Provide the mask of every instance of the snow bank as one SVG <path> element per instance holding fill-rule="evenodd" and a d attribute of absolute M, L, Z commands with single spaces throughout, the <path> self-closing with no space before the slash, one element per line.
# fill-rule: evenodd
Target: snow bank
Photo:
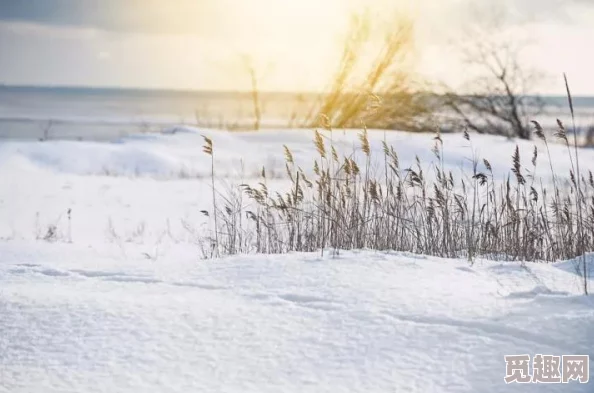
<path fill-rule="evenodd" d="M 313 144 L 313 131 L 287 130 L 253 132 L 225 132 L 184 127 L 167 129 L 164 134 L 147 134 L 131 136 L 110 143 L 59 141 L 35 142 L 1 141 L 0 149 L 0 239 L 32 240 L 44 236 L 50 226 L 58 227 L 59 240 L 71 240 L 76 243 L 94 245 L 105 242 L 154 244 L 166 236 L 176 242 L 191 242 L 207 222 L 199 211 L 211 209 L 210 158 L 202 152 L 203 134 L 214 141 L 217 189 L 224 192 L 234 185 L 258 182 L 262 167 L 266 167 L 269 189 L 286 190 L 285 167 L 283 144 L 291 149 L 297 165 L 308 171 L 318 155 Z M 462 167 L 470 171 L 472 154 L 490 161 L 497 178 L 503 179 L 509 172 L 512 151 L 518 142 L 523 162 L 528 163 L 532 154 L 533 143 L 491 136 L 471 135 L 472 147 L 460 134 L 444 135 L 444 166 L 458 174 Z M 375 131 L 369 131 L 371 148 L 378 159 L 382 158 L 382 139 L 386 139 L 398 152 L 402 169 L 414 164 L 417 154 L 428 173 L 436 158 L 431 151 L 433 135 Z M 359 147 L 358 133 L 354 131 L 323 133 L 327 141 L 331 140 L 340 152 L 349 155 Z M 563 176 L 571 165 L 565 148 L 560 145 L 551 145 L 555 171 Z M 582 149 L 580 159 L 582 170 L 594 168 L 594 149 Z M 537 175 L 547 176 L 549 172 L 547 157 L 539 141 L 534 142 L 541 147 L 538 162 Z M 384 167 L 383 161 L 373 161 L 373 169 L 381 173 Z M 359 150 L 358 156 L 362 166 L 364 157 Z M 67 222 L 67 212 L 71 208 L 71 220 Z"/>
<path fill-rule="evenodd" d="M 128 248 L 128 258 L 122 259 L 115 250 L 93 249 L 68 245 L 0 243 L 0 382 L 5 391 L 83 392 L 178 392 L 201 391 L 234 392 L 543 392 L 591 392 L 589 385 L 505 385 L 505 354 L 593 354 L 594 303 L 590 297 L 580 297 L 575 275 L 553 266 L 481 262 L 470 268 L 466 262 L 387 253 L 351 252 L 320 258 L 319 254 L 237 257 L 219 261 L 197 263 L 192 249 L 177 246 L 153 262 Z"/>
<path fill-rule="evenodd" d="M 296 163 L 305 169 L 310 169 L 318 156 L 313 143 L 313 132 L 305 130 L 284 130 L 253 132 L 230 132 L 203 130 L 180 126 L 165 129 L 162 134 L 147 134 L 130 136 L 111 143 L 62 141 L 28 142 L 5 141 L 0 143 L 0 170 L 14 164 L 20 158 L 40 169 L 67 174 L 167 178 L 205 177 L 210 175 L 209 158 L 202 153 L 203 134 L 213 139 L 215 149 L 216 166 L 218 177 L 254 177 L 264 165 L 272 175 L 284 176 L 284 158 L 283 145 L 287 145 L 294 154 Z M 511 156 L 517 142 L 524 165 L 529 168 L 534 142 L 512 141 L 504 137 L 473 135 L 470 143 L 462 138 L 461 134 L 444 135 L 444 162 L 446 169 L 458 172 L 463 168 L 470 170 L 473 156 L 479 159 L 479 170 L 484 170 L 481 159 L 486 158 L 491 164 L 498 178 L 505 178 L 511 167 Z M 369 136 L 375 159 L 373 166 L 378 171 L 383 170 L 382 139 L 393 145 L 398 154 L 403 168 L 414 165 L 415 157 L 419 157 L 424 167 L 428 168 L 436 161 L 431 149 L 433 145 L 433 134 L 413 134 L 401 132 L 370 131 Z M 354 149 L 359 149 L 358 133 L 354 131 L 334 131 L 333 133 L 325 132 L 324 136 L 328 143 L 332 141 L 340 154 L 351 155 Z M 564 177 L 571 166 L 565 147 L 554 144 L 550 147 L 555 171 Z M 549 177 L 549 163 L 542 143 L 537 141 L 540 151 L 537 173 Z M 594 150 L 581 149 L 582 161 L 587 166 L 594 161 Z M 362 164 L 364 158 L 359 154 Z"/>

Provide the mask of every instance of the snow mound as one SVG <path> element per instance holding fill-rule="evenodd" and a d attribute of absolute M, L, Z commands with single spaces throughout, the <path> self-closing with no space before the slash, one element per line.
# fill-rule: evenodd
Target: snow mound
<path fill-rule="evenodd" d="M 82 175 L 94 175 L 166 178 L 204 177 L 210 174 L 209 158 L 202 153 L 203 139 L 198 130 L 185 129 L 184 133 L 171 132 L 162 134 L 139 134 L 120 139 L 110 143 L 84 141 L 6 142 L 0 143 L 0 167 L 14 167 L 16 158 L 29 162 L 29 169 L 33 167 L 58 173 Z M 225 133 L 219 133 L 219 138 Z M 203 134 L 209 134 L 206 130 Z"/>
<path fill-rule="evenodd" d="M 583 277 L 584 267 L 584 261 L 585 263 L 586 273 L 587 277 L 592 277 L 594 274 L 594 253 L 586 253 L 584 257 L 578 257 L 571 260 L 556 263 L 555 266 L 558 268 L 570 273 L 574 274 L 579 277 Z"/>
<path fill-rule="evenodd" d="M 313 143 L 314 136 L 312 130 L 271 130 L 256 132 L 230 132 L 195 128 L 186 126 L 178 126 L 164 129 L 160 134 L 141 134 L 128 136 L 110 143 L 83 141 L 52 141 L 38 142 L 6 141 L 0 142 L 0 169 L 14 162 L 15 157 L 22 158 L 38 168 L 55 172 L 80 175 L 96 175 L 167 178 L 205 177 L 210 175 L 210 158 L 202 152 L 205 135 L 213 140 L 217 173 L 219 177 L 252 177 L 264 167 L 274 176 L 284 176 L 284 144 L 292 151 L 296 164 L 307 171 L 312 168 L 314 159 L 320 159 Z M 497 136 L 473 135 L 470 143 L 458 134 L 442 135 L 444 143 L 443 157 L 445 169 L 458 173 L 461 169 L 472 171 L 471 157 L 477 157 L 482 171 L 482 158 L 489 161 L 497 178 L 501 180 L 508 175 L 511 167 L 511 158 L 516 142 Z M 395 131 L 389 132 L 370 130 L 369 136 L 373 159 L 372 170 L 380 172 L 384 169 L 382 146 L 384 140 L 397 151 L 402 168 L 414 166 L 417 156 L 426 170 L 437 161 L 431 150 L 434 143 L 432 134 L 413 134 Z M 358 132 L 354 131 L 322 132 L 325 142 L 332 143 L 340 154 L 350 155 L 360 147 Z M 563 146 L 552 144 L 550 148 L 557 174 L 566 176 L 571 165 Z M 523 162 L 527 163 L 532 155 L 534 142 L 517 141 Z M 537 173 L 546 178 L 550 174 L 547 154 L 540 152 Z M 594 161 L 594 150 L 582 149 L 581 156 L 584 163 Z M 366 164 L 363 155 L 359 154 L 360 165 Z"/>
<path fill-rule="evenodd" d="M 179 246 L 152 262 L 141 256 L 141 249 L 128 248 L 125 260 L 115 251 L 57 244 L 0 242 L 0 376 L 1 386 L 8 391 L 163 392 L 213 391 L 222 392 L 544 392 L 591 392 L 591 386 L 574 383 L 563 385 L 505 385 L 505 354 L 593 354 L 594 301 L 580 295 L 573 275 L 552 265 L 531 265 L 527 268 L 515 263 L 479 262 L 472 267 L 462 261 L 373 252 L 348 252 L 322 258 L 319 254 L 296 254 L 281 256 L 245 256 L 197 264 L 192 249 Z"/>

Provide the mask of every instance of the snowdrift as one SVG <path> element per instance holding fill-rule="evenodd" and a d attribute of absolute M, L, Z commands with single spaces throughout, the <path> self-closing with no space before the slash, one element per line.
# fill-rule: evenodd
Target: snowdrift
<path fill-rule="evenodd" d="M 394 253 L 346 252 L 321 258 L 319 254 L 237 257 L 211 262 L 197 262 L 191 250 L 178 247 L 152 263 L 140 255 L 140 249 L 129 248 L 125 259 L 116 253 L 64 245 L 0 244 L 0 315 L 0 385 L 8 391 L 161 392 L 213 391 L 222 392 L 514 392 L 590 392 L 591 387 L 574 382 L 564 385 L 505 385 L 505 354 L 593 354 L 594 303 L 590 297 L 579 296 L 578 277 L 552 265 L 480 262 L 471 267 L 465 261 L 436 259 Z"/>

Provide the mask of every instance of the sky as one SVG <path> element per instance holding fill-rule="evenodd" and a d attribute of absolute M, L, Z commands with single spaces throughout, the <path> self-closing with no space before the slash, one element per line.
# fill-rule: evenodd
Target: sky
<path fill-rule="evenodd" d="M 0 0 L 0 83 L 21 85 L 96 86 L 220 90 L 248 90 L 250 81 L 241 58 L 245 55 L 252 57 L 262 90 L 318 90 L 326 85 L 336 65 L 350 16 L 365 9 L 388 27 L 398 13 L 405 14 L 414 21 L 415 38 L 411 69 L 421 78 L 446 84 L 454 88 L 468 85 L 468 65 L 462 61 L 460 47 L 479 33 L 486 37 L 498 37 L 521 46 L 520 56 L 522 65 L 543 74 L 532 89 L 542 94 L 563 94 L 562 72 L 566 72 L 575 95 L 594 95 L 594 55 L 591 50 L 594 39 L 594 0 Z"/>

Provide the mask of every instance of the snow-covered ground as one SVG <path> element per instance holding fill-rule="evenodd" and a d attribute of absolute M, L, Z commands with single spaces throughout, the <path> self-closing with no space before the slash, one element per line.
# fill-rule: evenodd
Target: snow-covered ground
<path fill-rule="evenodd" d="M 467 261 L 368 251 L 274 256 L 248 255 L 204 262 L 194 242 L 196 232 L 208 223 L 199 211 L 211 207 L 210 159 L 202 153 L 202 134 L 213 138 L 218 187 L 256 181 L 262 166 L 266 166 L 271 186 L 284 186 L 283 143 L 291 149 L 299 166 L 310 168 L 316 155 L 311 132 L 290 130 L 249 134 L 179 128 L 175 133 L 129 137 L 113 143 L 54 141 L 50 142 L 0 142 L 0 392 L 187 392 L 191 391 L 252 392 L 508 392 L 592 392 L 592 383 L 506 385 L 504 354 L 594 354 L 594 300 L 580 295 L 580 280 L 569 261 L 545 265 L 478 261 L 471 267 Z M 497 176 L 507 175 L 516 142 L 497 137 L 472 136 L 472 149 L 461 135 L 444 135 L 445 165 L 453 170 L 471 166 L 468 160 L 474 154 L 490 161 Z M 412 164 L 417 154 L 426 167 L 431 164 L 432 135 L 371 132 L 372 149 L 380 151 L 383 137 L 399 152 L 402 168 Z M 325 135 L 345 154 L 358 145 L 357 134 L 340 131 Z M 551 146 L 556 173 L 566 173 L 571 166 L 564 147 Z M 582 149 L 580 157 L 582 167 L 594 169 L 594 151 Z M 518 142 L 524 162 L 528 165 L 534 143 Z M 547 176 L 546 154 L 541 148 L 537 173 Z M 56 230 L 50 242 L 43 240 L 52 226 Z"/>
<path fill-rule="evenodd" d="M 317 156 L 311 131 L 289 130 L 231 133 L 227 132 L 178 128 L 163 134 L 141 135 L 125 138 L 112 143 L 65 141 L 34 142 L 26 141 L 3 141 L 0 148 L 0 238 L 29 240 L 44 236 L 49 226 L 56 226 L 61 237 L 79 244 L 94 244 L 115 240 L 152 245 L 159 241 L 185 242 L 206 223 L 200 211 L 211 209 L 210 158 L 202 152 L 203 135 L 213 138 L 217 184 L 221 191 L 243 183 L 258 184 L 262 167 L 266 167 L 269 187 L 283 190 L 286 183 L 283 145 L 287 145 L 292 151 L 296 164 L 309 172 Z M 459 134 L 443 135 L 445 167 L 459 175 L 462 169 L 470 171 L 472 157 L 489 159 L 496 177 L 502 180 L 510 173 L 512 152 L 518 142 L 524 167 L 529 167 L 535 142 L 539 148 L 537 175 L 542 176 L 545 183 L 551 179 L 547 155 L 541 142 L 512 141 L 502 137 L 472 135 L 470 144 Z M 413 166 L 417 155 L 428 175 L 435 158 L 431 150 L 434 142 L 432 134 L 413 134 L 394 132 L 371 131 L 369 135 L 374 156 L 381 160 L 383 138 L 398 151 L 401 168 Z M 340 153 L 349 155 L 360 145 L 357 132 L 336 131 L 324 134 L 328 142 L 331 138 Z M 567 176 L 571 167 L 566 148 L 559 144 L 551 144 L 550 149 L 557 175 Z M 594 149 L 582 149 L 579 156 L 582 169 L 594 169 Z M 384 162 L 371 162 L 376 170 L 383 171 Z M 360 165 L 364 166 L 364 158 L 359 150 Z M 71 209 L 71 219 L 68 223 L 67 209 Z"/>
<path fill-rule="evenodd" d="M 32 244 L 28 242 L 0 243 L 0 315 L 0 385 L 8 392 L 369 392 L 490 392 L 527 391 L 590 392 L 591 385 L 505 385 L 505 354 L 594 354 L 594 301 L 579 294 L 576 276 L 561 266 L 479 262 L 471 268 L 463 261 L 434 259 L 407 255 L 366 252 L 345 252 L 336 257 L 315 255 L 249 256 L 198 263 L 192 248 L 178 247 L 155 262 L 138 256 L 122 257 L 119 253 L 67 244 Z"/>

